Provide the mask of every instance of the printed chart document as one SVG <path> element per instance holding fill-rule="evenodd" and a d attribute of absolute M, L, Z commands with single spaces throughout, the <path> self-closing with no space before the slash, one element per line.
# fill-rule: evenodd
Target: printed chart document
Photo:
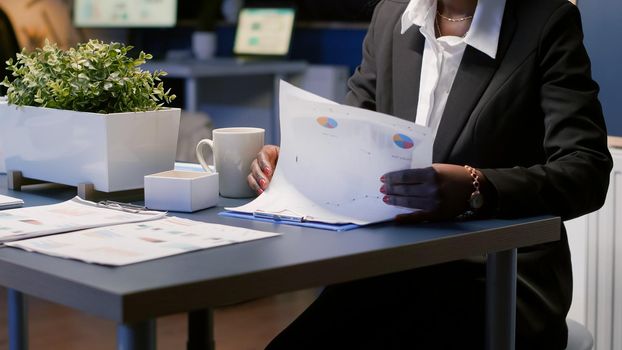
<path fill-rule="evenodd" d="M 260 196 L 246 205 L 227 209 L 234 212 L 250 214 L 258 218 L 272 218 L 283 221 L 300 221 L 340 224 L 350 223 L 361 225 L 390 220 L 398 214 L 408 213 L 414 210 L 385 204 L 382 200 L 380 177 L 387 172 L 431 165 L 433 138 L 430 129 L 392 116 L 363 109 L 337 104 L 281 81 L 280 95 L 281 148 L 278 163 L 269 188 Z"/>
<path fill-rule="evenodd" d="M 8 243 L 6 245 L 26 250 L 64 258 L 70 258 L 92 263 L 115 266 L 125 265 L 202 249 L 276 236 L 280 234 L 223 225 L 206 223 L 175 217 L 168 217 L 157 220 L 112 226 L 100 227 L 84 230 Z"/>
<path fill-rule="evenodd" d="M 22 199 L 11 197 L 10 196 L 0 195 L 0 210 L 14 208 L 23 206 L 24 202 Z"/>
<path fill-rule="evenodd" d="M 115 208 L 100 205 L 96 203 L 84 200 L 78 197 L 58 204 L 5 210 L 0 211 L 0 242 L 6 242 L 52 234 L 96 227 L 159 219 L 166 216 L 166 212 L 161 212 L 141 210 L 128 210 L 121 207 Z"/>

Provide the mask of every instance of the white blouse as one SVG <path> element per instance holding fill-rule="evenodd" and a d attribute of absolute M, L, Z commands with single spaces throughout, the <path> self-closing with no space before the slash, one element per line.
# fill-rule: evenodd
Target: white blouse
<path fill-rule="evenodd" d="M 505 5 L 505 0 L 479 0 L 468 32 L 464 37 L 446 36 L 435 38 L 435 20 L 437 9 L 437 0 L 411 0 L 401 18 L 401 35 L 414 25 L 420 27 L 420 32 L 426 38 L 423 54 L 417 112 L 415 120 L 416 124 L 432 128 L 434 136 L 439 126 L 452 85 L 460 65 L 466 46 L 469 45 L 494 59 L 496 57 L 500 31 Z"/>

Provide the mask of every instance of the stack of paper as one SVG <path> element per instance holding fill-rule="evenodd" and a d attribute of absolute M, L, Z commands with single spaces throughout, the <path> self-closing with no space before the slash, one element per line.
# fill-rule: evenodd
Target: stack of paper
<path fill-rule="evenodd" d="M 7 242 L 40 236 L 89 228 L 152 220 L 164 217 L 166 213 L 154 211 L 138 210 L 129 210 L 119 207 L 112 208 L 75 197 L 71 200 L 56 204 L 7 210 L 0 212 L 0 242 Z"/>
<path fill-rule="evenodd" d="M 86 201 L 76 197 L 71 200 L 57 204 L 8 210 L 0 212 L 0 241 L 9 246 L 59 257 L 75 259 L 91 263 L 119 266 L 183 253 L 208 248 L 276 236 L 280 234 L 201 222 L 173 217 L 167 217 L 165 212 L 148 211 L 140 207 L 109 201 L 97 203 Z"/>
<path fill-rule="evenodd" d="M 0 209 L 6 209 L 19 207 L 23 206 L 24 202 L 21 199 L 3 195 L 0 195 Z"/>
<path fill-rule="evenodd" d="M 162 219 L 145 222 L 102 227 L 8 243 L 9 246 L 59 257 L 75 259 L 91 263 L 119 266 L 209 248 L 276 236 L 280 234 L 215 224 L 206 223 L 174 217 L 167 217 Z"/>

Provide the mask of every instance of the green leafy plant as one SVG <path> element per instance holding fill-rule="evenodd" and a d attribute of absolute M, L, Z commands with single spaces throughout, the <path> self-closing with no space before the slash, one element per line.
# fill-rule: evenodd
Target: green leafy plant
<path fill-rule="evenodd" d="M 133 48 L 120 43 L 106 43 L 96 40 L 91 40 L 67 51 L 59 49 L 57 45 L 46 42 L 44 46 L 30 53 L 23 51 L 18 54 L 15 63 L 11 58 L 7 62 L 7 69 L 12 72 L 12 81 L 7 76 L 1 84 L 7 87 L 8 103 L 23 106 L 35 106 L 88 112 L 107 113 L 148 111 L 160 109 L 165 103 L 169 103 L 176 97 L 166 90 L 160 79 L 167 72 L 157 71 L 151 73 L 140 69 L 140 65 L 153 57 L 141 51 L 137 58 L 131 58 L 126 55 Z"/>

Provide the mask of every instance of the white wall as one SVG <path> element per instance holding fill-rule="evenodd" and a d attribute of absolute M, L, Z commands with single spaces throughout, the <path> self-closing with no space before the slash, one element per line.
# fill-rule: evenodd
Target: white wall
<path fill-rule="evenodd" d="M 570 318 L 585 325 L 587 320 L 587 307 L 586 303 L 587 287 L 587 270 L 588 248 L 587 232 L 588 230 L 588 220 L 586 215 L 578 218 L 564 222 L 568 233 L 568 238 L 571 251 L 573 275 L 573 301 L 568 316 Z"/>
<path fill-rule="evenodd" d="M 622 149 L 610 149 L 614 159 L 614 168 L 611 175 L 609 191 L 604 206 L 598 211 L 567 222 L 568 234 L 572 257 L 574 281 L 573 302 L 570 312 L 569 317 L 587 326 L 594 337 L 596 350 L 622 350 L 622 164 Z"/>

